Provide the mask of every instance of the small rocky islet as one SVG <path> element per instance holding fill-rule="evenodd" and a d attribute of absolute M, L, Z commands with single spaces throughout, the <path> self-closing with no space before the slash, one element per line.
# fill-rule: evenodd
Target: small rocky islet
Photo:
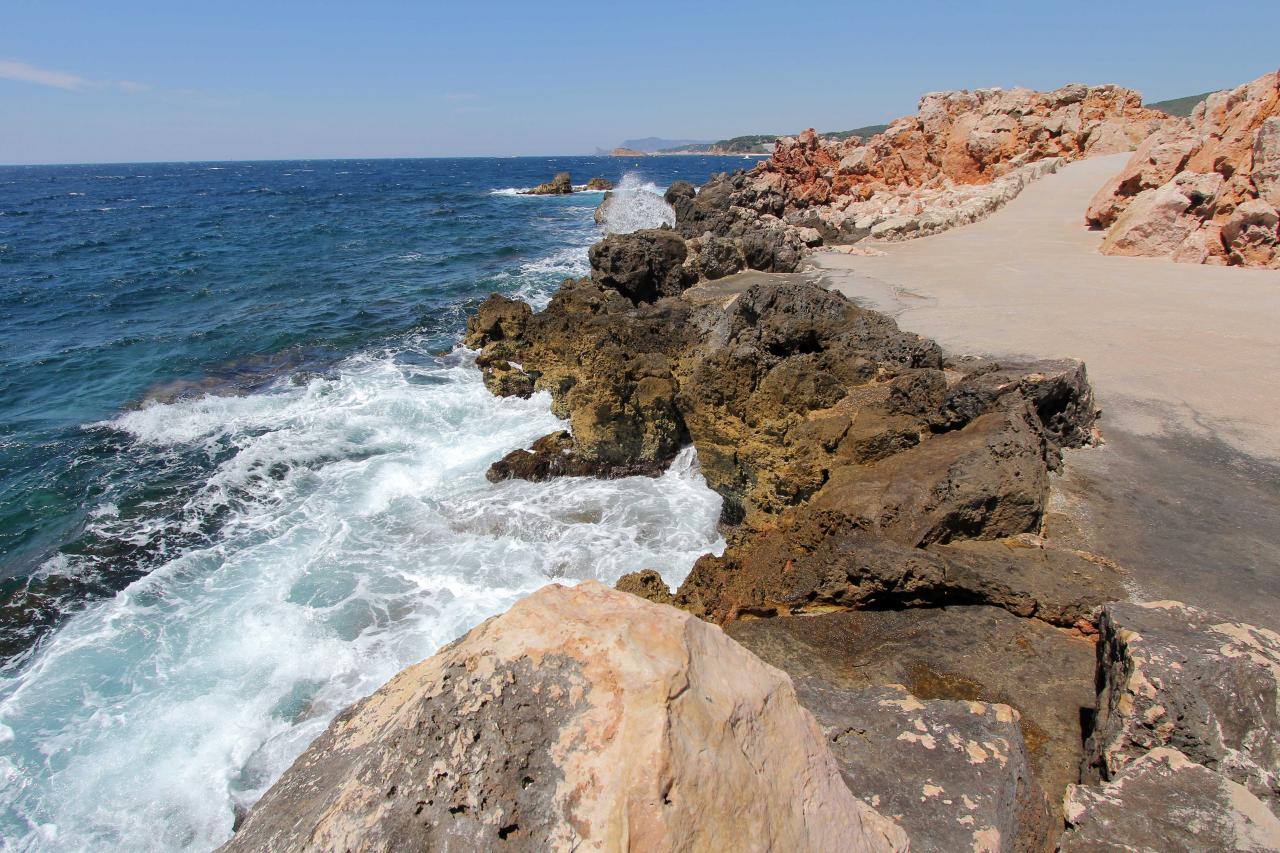
<path fill-rule="evenodd" d="M 566 426 L 492 464 L 490 480 L 657 475 L 692 444 L 707 484 L 723 498 L 724 554 L 703 556 L 674 592 L 652 568 L 604 585 L 548 586 L 401 675 L 339 717 L 262 799 L 225 849 L 722 849 L 982 851 L 1280 850 L 1280 635 L 1176 602 L 1129 602 L 1123 566 L 1060 542 L 1053 533 L 1049 478 L 1066 452 L 1098 443 L 1101 423 L 1084 364 L 1071 360 L 998 360 L 953 354 L 812 281 L 800 268 L 807 248 L 927 234 L 986 215 L 1052 162 L 1135 148 L 1126 179 L 1100 193 L 1088 218 L 1128 234 L 1103 244 L 1188 262 L 1273 266 L 1276 240 L 1269 155 L 1278 109 L 1271 74 L 1178 120 L 1154 113 L 1130 89 L 1072 86 L 1050 93 L 988 90 L 925 96 L 920 111 L 867 142 L 800 136 L 754 170 L 666 191 L 677 226 L 610 235 L 590 249 L 591 277 L 566 281 L 542 311 L 495 293 L 469 320 L 465 340 L 494 395 L 525 396 L 545 390 Z M 1207 155 L 1208 173 L 1192 153 L 1165 156 L 1169 150 L 1252 151 L 1248 162 Z"/>
<path fill-rule="evenodd" d="M 573 186 L 571 172 L 559 172 L 551 180 L 529 189 L 520 191 L 521 195 L 567 195 L 582 191 L 608 191 L 613 189 L 613 183 L 603 177 L 592 177 L 581 189 Z"/>

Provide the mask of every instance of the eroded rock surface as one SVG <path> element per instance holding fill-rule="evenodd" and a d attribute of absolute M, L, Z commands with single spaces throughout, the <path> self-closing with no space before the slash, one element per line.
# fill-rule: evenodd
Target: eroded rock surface
<path fill-rule="evenodd" d="M 528 190 L 523 191 L 523 194 L 540 195 L 557 195 L 570 194 L 574 192 L 570 173 L 562 172 L 555 175 L 552 180 L 536 186 Z"/>
<path fill-rule="evenodd" d="M 1273 811 L 1280 813 L 1280 635 L 1268 630 L 1233 622 L 1175 601 L 1142 604 L 1116 603 L 1104 608 L 1100 622 L 1099 675 L 1101 689 L 1096 726 L 1086 745 L 1085 781 L 1115 779 L 1150 750 L 1166 746 L 1176 748 L 1190 760 L 1247 787 Z"/>
<path fill-rule="evenodd" d="M 1020 617 L 1039 619 L 1054 625 L 1091 631 L 1093 615 L 1102 604 L 1126 596 L 1121 577 L 1112 565 L 1073 552 L 1044 547 L 1041 540 L 960 541 L 952 544 L 912 547 L 845 526 L 828 534 L 811 528 L 800 532 L 787 528 L 760 534 L 746 547 L 734 550 L 723 558 L 703 557 L 681 589 L 682 602 L 701 605 L 694 611 L 720 618 L 744 612 L 772 615 L 845 609 L 927 607 L 943 604 L 986 604 L 999 606 Z"/>
<path fill-rule="evenodd" d="M 799 679 L 795 686 L 801 702 L 814 714 L 851 789 L 880 812 L 899 822 L 910 837 L 914 853 L 963 851 L 1044 851 L 1052 834 L 1046 799 L 1034 778 L 1016 711 L 1007 706 L 973 701 L 920 700 L 897 685 L 856 690 L 840 689 L 814 679 Z"/>
<path fill-rule="evenodd" d="M 388 683 L 340 716 L 265 795 L 225 851 L 465 849 L 578 850 L 906 850 L 906 833 L 849 791 L 813 717 L 800 706 L 787 676 L 767 666 L 715 628 L 686 614 L 589 581 L 575 588 L 547 586 Z"/>
<path fill-rule="evenodd" d="M 1146 853 L 1166 853 L 1170 851 L 1248 851 L 1256 853 L 1280 851 L 1280 820 L 1244 787 L 1187 759 L 1175 749 L 1163 747 L 1150 751 L 1126 767 L 1113 781 L 1101 786 L 1072 786 L 1064 803 L 1068 828 L 1059 841 L 1059 853 L 1094 853 L 1098 851 L 1142 851 Z"/>
<path fill-rule="evenodd" d="M 1004 704 L 1016 709 L 1036 777 L 1047 796 L 1056 821 L 1060 819 L 1062 798 L 1067 785 L 1079 781 L 1078 769 L 1082 753 L 1081 718 L 1095 707 L 1093 642 L 1036 620 L 1021 619 L 1000 608 L 985 606 L 959 606 L 893 610 L 870 610 L 736 621 L 725 627 L 728 634 L 769 663 L 789 673 L 799 683 L 806 678 L 844 690 L 899 684 L 920 700 L 943 699 Z"/>
<path fill-rule="evenodd" d="M 1141 143 L 1126 166 L 1100 190 L 1089 205 L 1085 220 L 1094 227 L 1109 229 L 1100 250 L 1113 255 L 1167 256 L 1178 262 L 1238 265 L 1280 269 L 1280 102 L 1280 72 L 1274 72 L 1231 90 L 1213 93 L 1198 105 L 1188 120 L 1170 122 Z"/>
<path fill-rule="evenodd" d="M 671 590 L 659 573 L 653 570 L 642 570 L 624 575 L 615 583 L 615 589 L 633 594 L 650 601 L 661 604 L 671 604 L 675 600 Z"/>

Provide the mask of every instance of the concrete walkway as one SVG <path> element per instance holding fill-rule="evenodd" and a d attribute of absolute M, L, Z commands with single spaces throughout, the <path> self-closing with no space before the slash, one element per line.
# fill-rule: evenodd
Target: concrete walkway
<path fill-rule="evenodd" d="M 1083 212 L 1094 192 L 1125 163 L 1128 154 L 1078 161 L 1030 186 L 1021 196 L 983 222 L 913 241 L 876 245 L 885 255 L 866 257 L 824 252 L 814 258 L 828 287 L 896 317 L 902 327 L 932 337 L 953 353 L 1081 358 L 1085 361 L 1103 409 L 1106 448 L 1070 453 L 1066 475 L 1057 483 L 1054 505 L 1064 513 L 1050 519 L 1050 533 L 1121 561 L 1131 572 L 1138 595 L 1171 597 L 1219 609 L 1233 616 L 1280 629 L 1280 272 L 1176 264 L 1162 259 L 1104 257 L 1096 251 L 1102 235 L 1082 227 Z"/>

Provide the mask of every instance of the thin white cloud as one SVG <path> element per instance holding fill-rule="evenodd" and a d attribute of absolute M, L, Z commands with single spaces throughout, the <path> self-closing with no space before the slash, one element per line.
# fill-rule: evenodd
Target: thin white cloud
<path fill-rule="evenodd" d="M 0 59 L 0 78 L 71 90 L 79 89 L 88 85 L 88 81 L 81 77 L 70 73 L 37 68 L 26 63 L 14 60 L 6 60 Z"/>
<path fill-rule="evenodd" d="M 100 81 L 90 80 L 69 72 L 38 68 L 22 61 L 9 59 L 0 59 L 0 79 L 4 79 L 69 90 L 113 88 L 129 92 L 138 92 L 147 91 L 151 88 L 145 84 L 130 80 L 110 81 Z"/>
<path fill-rule="evenodd" d="M 475 99 L 479 96 L 474 93 L 449 93 L 443 95 L 444 99 L 451 101 L 463 101 Z"/>

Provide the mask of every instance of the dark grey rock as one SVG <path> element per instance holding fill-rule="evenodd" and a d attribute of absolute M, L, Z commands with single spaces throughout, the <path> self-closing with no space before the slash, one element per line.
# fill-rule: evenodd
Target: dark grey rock
<path fill-rule="evenodd" d="M 1104 607 L 1100 621 L 1098 718 L 1086 745 L 1085 781 L 1115 779 L 1130 764 L 1155 748 L 1169 746 L 1181 751 L 1188 759 L 1247 787 L 1273 811 L 1280 811 L 1280 635 L 1268 630 L 1234 622 L 1174 601 L 1142 604 L 1118 603 Z"/>
<path fill-rule="evenodd" d="M 701 249 L 698 254 L 698 269 L 702 277 L 708 280 L 720 279 L 738 272 L 744 268 L 745 261 L 734 240 L 724 237 L 712 237 L 703 240 Z"/>
<path fill-rule="evenodd" d="M 688 253 L 683 237 L 668 229 L 647 229 L 628 234 L 611 235 L 593 245 L 589 251 L 593 280 L 602 286 L 616 290 L 634 303 L 653 302 L 663 297 L 675 296 L 695 282 L 682 268 Z"/>
<path fill-rule="evenodd" d="M 1099 786 L 1072 786 L 1064 803 L 1068 828 L 1059 841 L 1059 853 L 1096 853 L 1101 850 L 1131 853 L 1172 853 L 1179 851 L 1249 851 L 1255 853 L 1280 850 L 1280 821 L 1249 790 L 1190 760 L 1176 750 L 1159 747 L 1133 762 L 1112 782 Z"/>
<path fill-rule="evenodd" d="M 915 853 L 947 853 L 964 850 L 1043 852 L 1052 834 L 1045 795 L 1035 780 L 1016 711 L 1005 705 L 940 699 L 920 700 L 899 686 L 845 690 L 811 678 L 796 679 L 797 696 L 824 729 L 830 748 L 851 791 L 905 829 Z"/>
<path fill-rule="evenodd" d="M 1020 619 L 1001 609 L 987 605 L 899 610 L 840 612 L 737 621 L 726 626 L 726 633 L 767 662 L 787 672 L 794 679 L 812 678 L 836 688 L 853 689 L 898 684 L 920 699 L 952 699 L 1005 704 L 1017 710 L 1036 778 L 1048 796 L 1055 819 L 1060 818 L 1062 797 L 1068 784 L 1077 782 L 1082 751 L 1081 717 L 1090 715 L 1095 703 L 1094 643 L 1035 620 Z"/>

